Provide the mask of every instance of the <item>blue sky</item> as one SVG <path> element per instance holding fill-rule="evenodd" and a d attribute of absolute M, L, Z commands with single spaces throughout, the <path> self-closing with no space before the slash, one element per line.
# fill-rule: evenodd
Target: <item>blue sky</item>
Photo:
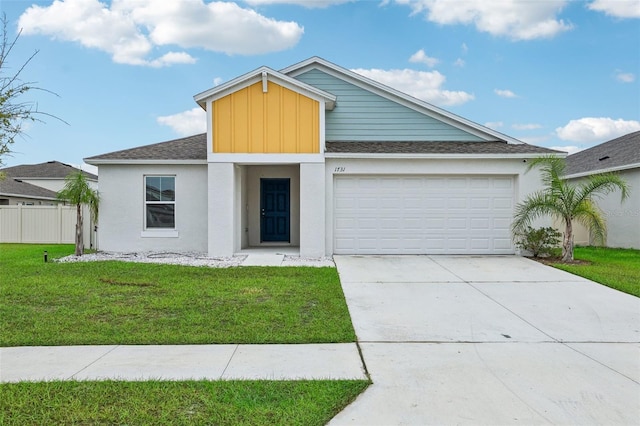
<path fill-rule="evenodd" d="M 9 73 L 38 51 L 20 77 L 58 95 L 33 90 L 22 100 L 36 103 L 39 110 L 61 118 L 68 124 L 46 117 L 44 123 L 27 123 L 25 136 L 17 139 L 12 156 L 2 159 L 7 166 L 56 160 L 79 166 L 85 157 L 204 132 L 204 115 L 193 100 L 193 95 L 264 65 L 278 70 L 316 55 L 462 116 L 532 144 L 576 151 L 640 129 L 640 0 L 538 1 L 512 0 L 248 0 L 232 2 L 144 0 L 80 0 L 50 1 L 0 0 L 0 11 L 6 14 L 11 32 L 23 31 L 6 64 Z"/>

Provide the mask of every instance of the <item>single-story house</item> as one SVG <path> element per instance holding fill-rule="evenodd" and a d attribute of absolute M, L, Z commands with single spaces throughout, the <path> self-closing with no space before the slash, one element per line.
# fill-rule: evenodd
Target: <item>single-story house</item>
<path fill-rule="evenodd" d="M 567 157 L 566 179 L 577 180 L 595 174 L 606 172 L 616 172 L 627 181 L 630 187 L 629 197 L 622 204 L 620 191 L 613 192 L 595 201 L 603 212 L 607 223 L 607 237 L 605 245 L 611 247 L 635 248 L 640 250 L 640 131 L 636 131 L 571 155 Z M 574 240 L 575 244 L 588 245 L 593 243 L 587 228 L 578 225 L 574 227 L 575 231 Z"/>
<path fill-rule="evenodd" d="M 86 158 L 86 162 L 99 167 L 101 203 L 99 243 L 103 251 L 156 250 L 199 251 L 214 257 L 230 256 L 248 247 L 297 246 L 301 256 L 317 257 L 334 254 L 511 254 L 516 251 L 509 231 L 515 204 L 540 187 L 539 173 L 525 173 L 527 159 L 556 152 L 525 143 L 417 99 L 320 58 L 316 56 L 278 71 L 264 66 L 194 96 L 195 102 L 206 111 L 207 133 Z"/>
<path fill-rule="evenodd" d="M 49 161 L 44 163 L 12 166 L 0 169 L 0 173 L 4 174 L 5 178 L 0 180 L 0 205 L 55 205 L 62 202 L 57 199 L 57 194 L 64 186 L 66 176 L 80 169 L 57 161 Z M 97 189 L 98 179 L 96 175 L 83 171 L 91 188 Z"/>

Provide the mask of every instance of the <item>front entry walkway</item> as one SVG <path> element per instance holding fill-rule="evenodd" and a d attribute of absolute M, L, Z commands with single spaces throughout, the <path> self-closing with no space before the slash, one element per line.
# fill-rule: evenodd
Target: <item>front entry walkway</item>
<path fill-rule="evenodd" d="M 359 424 L 636 424 L 640 418 L 640 299 L 524 258 L 509 256 L 334 256 L 362 353 L 373 383 L 357 400 L 332 420 L 332 425 Z"/>

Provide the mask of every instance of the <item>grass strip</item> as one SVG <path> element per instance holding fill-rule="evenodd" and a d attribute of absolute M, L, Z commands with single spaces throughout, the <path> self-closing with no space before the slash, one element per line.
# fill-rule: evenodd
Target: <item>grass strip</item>
<path fill-rule="evenodd" d="M 325 381 L 199 381 L 171 382 L 162 381 L 134 382 L 105 381 L 101 382 L 53 382 L 0 384 L 0 425 L 49 424 L 84 424 L 101 425 L 106 424 L 165 425 L 324 425 L 368 387 L 369 381 Z"/>
<path fill-rule="evenodd" d="M 640 298 L 640 250 L 599 247 L 576 247 L 574 253 L 574 259 L 588 261 L 584 264 L 571 264 L 555 263 L 553 266 L 571 273 L 575 274 L 618 290 L 635 296 Z"/>

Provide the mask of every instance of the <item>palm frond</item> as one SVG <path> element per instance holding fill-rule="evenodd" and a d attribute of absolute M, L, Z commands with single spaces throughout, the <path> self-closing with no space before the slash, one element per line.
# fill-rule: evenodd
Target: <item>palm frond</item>
<path fill-rule="evenodd" d="M 585 199 L 578 205 L 574 211 L 574 219 L 590 230 L 595 241 L 599 243 L 604 243 L 606 240 L 606 223 L 602 212 L 595 202 L 589 199 Z"/>
<path fill-rule="evenodd" d="M 514 220 L 511 227 L 512 232 L 514 235 L 521 232 L 534 221 L 540 217 L 548 215 L 562 217 L 562 208 L 557 204 L 557 200 L 548 193 L 544 191 L 538 191 L 528 197 L 522 202 L 515 206 Z"/>
<path fill-rule="evenodd" d="M 615 173 L 603 173 L 590 176 L 586 181 L 578 185 L 578 190 L 577 199 L 578 203 L 588 199 L 595 197 L 603 196 L 620 189 L 622 202 L 629 196 L 629 184 L 621 177 Z"/>

